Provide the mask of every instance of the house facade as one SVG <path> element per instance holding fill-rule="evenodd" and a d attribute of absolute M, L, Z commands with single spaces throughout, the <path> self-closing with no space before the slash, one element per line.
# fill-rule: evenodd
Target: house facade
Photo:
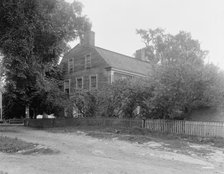
<path fill-rule="evenodd" d="M 128 56 L 115 52 L 102 48 L 95 46 L 95 33 L 89 30 L 84 36 L 80 43 L 77 45 L 69 52 L 62 58 L 61 64 L 64 68 L 65 74 L 64 90 L 71 95 L 73 94 L 76 89 L 84 89 L 88 90 L 95 89 L 100 89 L 106 84 L 110 84 L 119 79 L 133 78 L 138 77 L 144 78 L 150 73 L 151 65 L 146 61 L 140 58 L 136 58 Z"/>

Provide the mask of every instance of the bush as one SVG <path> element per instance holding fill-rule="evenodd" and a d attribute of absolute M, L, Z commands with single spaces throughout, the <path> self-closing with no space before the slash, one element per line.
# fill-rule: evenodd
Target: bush
<path fill-rule="evenodd" d="M 70 102 L 70 106 L 69 106 L 72 111 L 73 109 L 73 117 L 76 112 L 77 117 L 78 116 L 91 117 L 96 116 L 96 112 L 98 108 L 97 103 L 97 91 L 92 91 L 80 90 L 76 90 L 73 95 Z"/>

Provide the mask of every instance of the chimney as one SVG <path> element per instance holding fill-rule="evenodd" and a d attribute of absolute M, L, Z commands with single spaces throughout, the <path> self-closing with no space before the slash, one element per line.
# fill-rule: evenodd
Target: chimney
<path fill-rule="evenodd" d="M 148 61 L 146 54 L 146 48 L 141 48 L 143 49 L 136 50 L 135 57 L 137 59 L 143 61 Z"/>
<path fill-rule="evenodd" d="M 80 40 L 81 41 L 80 44 L 83 45 L 91 46 L 95 46 L 95 33 L 94 32 L 89 30 L 90 31 L 86 31 L 83 36 Z"/>

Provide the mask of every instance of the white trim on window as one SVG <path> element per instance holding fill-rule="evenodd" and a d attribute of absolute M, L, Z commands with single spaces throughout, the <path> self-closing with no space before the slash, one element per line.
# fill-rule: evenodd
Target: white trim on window
<path fill-rule="evenodd" d="M 118 69 L 114 68 L 111 68 L 111 71 L 124 73 L 128 75 L 136 76 L 141 77 L 148 77 L 145 75 L 141 74 L 128 71 Z"/>
<path fill-rule="evenodd" d="M 84 85 L 83 87 L 84 84 L 83 77 L 77 77 L 76 80 L 76 89 L 83 89 Z M 78 79 L 82 79 L 82 87 L 80 88 L 78 88 Z"/>
<path fill-rule="evenodd" d="M 111 81 L 110 83 L 112 84 L 114 81 L 114 71 L 112 69 L 110 72 L 111 79 L 110 77 Z"/>
<path fill-rule="evenodd" d="M 71 80 L 70 79 L 66 79 L 64 82 L 64 91 L 65 93 L 67 88 L 69 91 L 69 95 L 71 91 L 70 90 L 71 86 L 70 88 L 71 81 L 70 83 Z M 68 85 L 66 85 L 66 81 L 68 84 Z M 68 88 L 66 87 L 68 86 Z"/>
<path fill-rule="evenodd" d="M 96 74 L 92 75 L 90 75 L 89 78 L 89 87 L 90 91 L 92 89 L 98 89 L 98 75 Z M 91 84 L 92 86 L 91 82 L 92 84 L 91 80 L 91 77 L 96 77 L 96 87 L 92 87 Z"/>
<path fill-rule="evenodd" d="M 74 72 L 74 57 L 70 57 L 69 59 L 68 57 L 68 72 L 69 74 Z"/>

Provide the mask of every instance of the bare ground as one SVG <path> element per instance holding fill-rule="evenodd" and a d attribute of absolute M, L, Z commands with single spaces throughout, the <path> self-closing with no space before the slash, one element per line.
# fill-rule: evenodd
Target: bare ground
<path fill-rule="evenodd" d="M 118 134 L 93 131 L 83 131 L 78 130 L 72 131 L 55 131 L 53 130 L 49 131 L 31 129 L 22 127 L 10 127 L 8 128 L 4 128 L 4 131 L 0 129 L 0 136 L 8 136 L 8 137 L 21 139 L 25 141 L 39 144 L 36 149 L 29 151 L 20 151 L 14 154 L 0 153 L 0 173 L 6 172 L 9 174 L 80 174 L 147 174 L 158 174 L 162 173 L 171 174 L 179 174 L 220 173 L 224 173 L 224 149 L 219 147 L 214 147 L 210 145 L 203 145 L 187 142 L 183 142 L 182 140 L 175 146 L 169 140 L 161 141 L 160 139 L 145 137 L 147 140 L 138 144 L 135 139 L 136 137 L 125 135 L 116 136 Z M 121 139 L 130 140 L 128 141 L 122 141 Z"/>

